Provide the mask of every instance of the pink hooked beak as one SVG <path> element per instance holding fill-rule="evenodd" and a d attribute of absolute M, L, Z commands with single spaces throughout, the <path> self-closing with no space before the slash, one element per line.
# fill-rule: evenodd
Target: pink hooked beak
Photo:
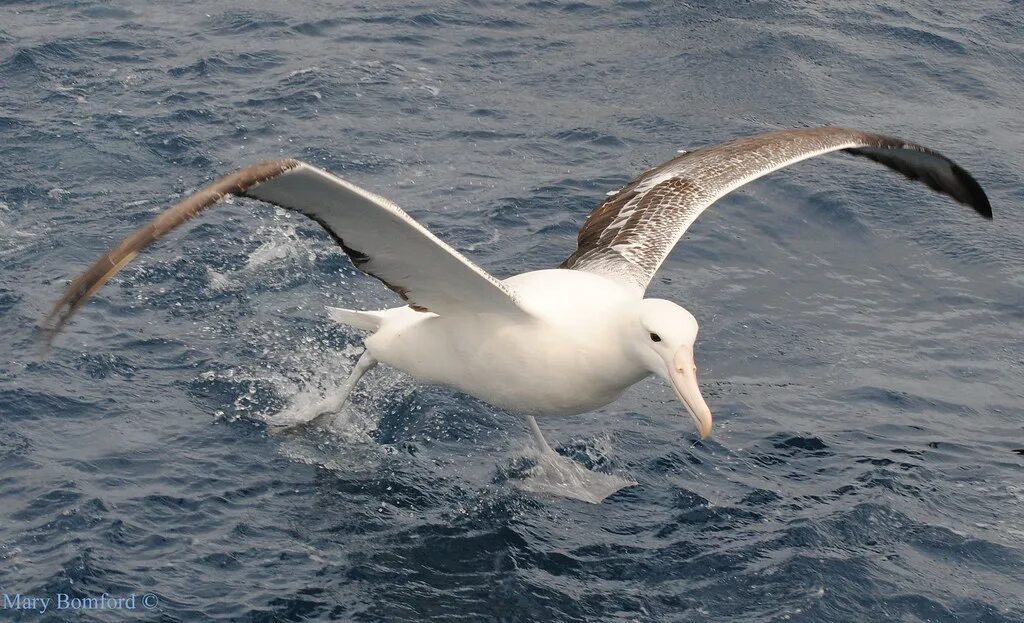
<path fill-rule="evenodd" d="M 668 371 L 668 376 L 677 396 L 684 405 L 692 418 L 702 439 L 710 435 L 712 428 L 712 416 L 709 408 L 703 398 L 697 383 L 696 372 L 692 347 L 684 346 L 679 349 L 674 356 Z"/>

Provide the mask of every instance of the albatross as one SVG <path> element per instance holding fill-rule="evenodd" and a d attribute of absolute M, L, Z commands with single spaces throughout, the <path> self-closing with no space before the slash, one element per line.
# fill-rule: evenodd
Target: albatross
<path fill-rule="evenodd" d="M 328 308 L 331 319 L 371 333 L 348 379 L 303 419 L 284 423 L 293 427 L 326 416 L 331 423 L 362 376 L 380 362 L 403 371 L 424 382 L 453 387 L 526 419 L 538 449 L 561 478 L 581 468 L 551 450 L 534 418 L 585 413 L 613 402 L 629 387 L 653 373 L 669 383 L 703 439 L 712 432 L 712 413 L 701 394 L 693 354 L 699 323 L 689 311 L 672 301 L 644 297 L 648 284 L 680 238 L 702 213 L 724 195 L 768 173 L 809 158 L 837 151 L 873 160 L 956 200 L 991 220 L 991 205 L 980 185 L 966 170 L 935 150 L 897 138 L 839 127 L 819 127 L 767 132 L 685 152 L 645 172 L 606 199 L 589 214 L 578 235 L 577 248 L 558 266 L 498 279 L 446 244 L 390 201 L 326 171 L 295 159 L 272 160 L 249 166 L 221 178 L 173 206 L 117 245 L 76 278 L 40 325 L 44 350 L 86 300 L 146 247 L 228 196 L 248 197 L 299 213 L 318 223 L 361 271 L 380 280 L 405 303 L 379 312 Z M 580 498 L 594 503 L 630 482 L 623 482 Z"/>

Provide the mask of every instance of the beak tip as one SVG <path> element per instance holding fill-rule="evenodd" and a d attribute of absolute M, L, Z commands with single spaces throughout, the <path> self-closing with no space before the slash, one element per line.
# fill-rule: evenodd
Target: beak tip
<path fill-rule="evenodd" d="M 704 440 L 710 437 L 712 432 L 712 427 L 710 423 L 699 428 L 700 439 Z"/>
<path fill-rule="evenodd" d="M 699 436 L 701 440 L 705 440 L 711 436 L 713 427 L 713 421 L 710 411 L 706 411 L 700 415 L 696 414 L 691 414 Z"/>

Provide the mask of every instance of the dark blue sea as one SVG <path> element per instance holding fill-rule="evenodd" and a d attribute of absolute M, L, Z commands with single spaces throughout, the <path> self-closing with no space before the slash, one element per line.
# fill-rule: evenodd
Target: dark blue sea
<path fill-rule="evenodd" d="M 6 600 L 136 596 L 135 608 L 0 609 L 0 621 L 339 622 L 1024 621 L 1024 5 L 1020 1 L 552 2 L 137 2 L 0 2 L 0 591 Z M 339 386 L 360 350 L 361 333 L 326 320 L 326 304 L 375 310 L 399 302 L 382 284 L 362 274 L 314 223 L 240 199 L 198 218 L 133 262 L 81 311 L 44 360 L 37 356 L 37 324 L 73 277 L 99 254 L 184 195 L 240 165 L 285 156 L 301 158 L 397 202 L 437 234 L 499 277 L 557 265 L 572 251 L 578 226 L 605 194 L 681 150 L 770 129 L 828 124 L 885 132 L 939 149 L 971 171 L 988 192 L 996 217 L 991 222 L 868 161 L 837 155 L 801 163 L 736 191 L 701 217 L 663 267 L 649 294 L 681 303 L 702 322 L 696 351 L 704 394 L 717 419 L 714 437 L 701 443 L 668 385 L 646 380 L 597 413 L 540 422 L 558 451 L 592 468 L 639 481 L 599 505 L 525 493 L 514 485 L 528 465 L 529 434 L 519 418 L 452 390 L 428 386 L 381 366 L 366 377 L 339 430 L 270 434 L 267 419 Z"/>

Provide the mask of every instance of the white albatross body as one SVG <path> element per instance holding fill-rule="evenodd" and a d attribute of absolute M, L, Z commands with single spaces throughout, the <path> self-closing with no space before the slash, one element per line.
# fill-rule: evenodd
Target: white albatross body
<path fill-rule="evenodd" d="M 503 281 L 532 315 L 511 319 L 498 314 L 465 314 L 439 315 L 419 313 L 406 306 L 381 312 L 381 328 L 364 342 L 368 353 L 375 359 L 428 382 L 450 386 L 511 412 L 537 416 L 569 415 L 590 411 L 613 402 L 622 392 L 651 373 L 642 360 L 634 356 L 620 329 L 632 321 L 633 309 L 642 296 L 638 290 L 601 276 L 572 270 L 554 269 L 522 273 Z"/>
<path fill-rule="evenodd" d="M 44 349 L 90 296 L 150 244 L 228 195 L 252 197 L 305 215 L 323 227 L 359 268 L 394 290 L 407 306 L 372 313 L 331 308 L 334 319 L 371 332 L 349 379 L 314 412 L 336 415 L 361 377 L 380 361 L 426 382 L 449 385 L 509 411 L 525 415 L 549 473 L 564 480 L 586 472 L 550 450 L 533 417 L 583 413 L 610 403 L 632 385 L 652 372 L 670 383 L 704 438 L 711 432 L 712 419 L 697 384 L 693 353 L 698 327 L 693 315 L 673 302 L 644 298 L 645 289 L 667 256 L 696 218 L 725 194 L 766 174 L 805 159 L 837 151 L 871 159 L 973 208 L 987 219 L 993 215 L 985 193 L 969 173 L 938 152 L 900 139 L 848 129 L 825 127 L 768 132 L 686 152 L 646 172 L 608 197 L 588 216 L 578 236 L 577 248 L 558 268 L 524 273 L 504 280 L 496 279 L 424 228 L 392 202 L 316 167 L 291 159 L 269 161 L 247 167 L 218 180 L 169 209 L 117 245 L 74 280 L 42 324 Z M 582 480 L 595 486 L 587 494 L 563 492 L 595 503 L 630 482 L 603 482 L 595 475 Z"/>

